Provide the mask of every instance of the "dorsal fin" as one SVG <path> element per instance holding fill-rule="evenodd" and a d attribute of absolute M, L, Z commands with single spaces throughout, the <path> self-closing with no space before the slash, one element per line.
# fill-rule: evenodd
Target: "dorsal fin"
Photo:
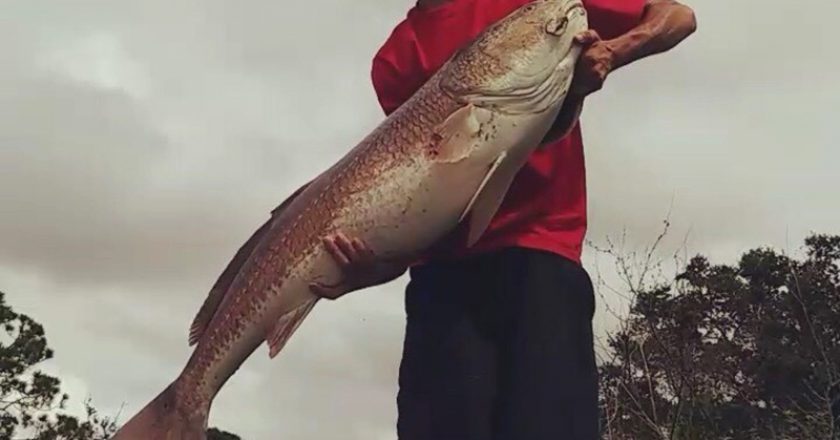
<path fill-rule="evenodd" d="M 260 227 L 245 243 L 237 252 L 212 287 L 208 295 L 191 324 L 189 335 L 189 346 L 194 345 L 201 337 L 218 309 L 235 278 L 244 264 L 251 255 L 255 247 L 259 243 L 270 225 L 271 219 Z"/>
<path fill-rule="evenodd" d="M 191 325 L 189 333 L 189 345 L 191 346 L 197 343 L 206 330 L 219 307 L 222 303 L 233 282 L 243 266 L 269 229 L 272 222 L 282 210 L 288 206 L 308 185 L 308 183 L 297 190 L 271 212 L 271 218 L 258 229 L 252 235 L 237 252 L 214 284 Z"/>

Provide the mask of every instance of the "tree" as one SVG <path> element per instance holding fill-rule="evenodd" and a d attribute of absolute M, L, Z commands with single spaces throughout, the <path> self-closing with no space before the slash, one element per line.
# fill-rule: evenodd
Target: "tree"
<path fill-rule="evenodd" d="M 60 380 L 39 370 L 38 366 L 53 357 L 53 352 L 48 346 L 43 326 L 28 316 L 14 311 L 5 301 L 4 293 L 0 292 L 0 388 L 0 440 L 17 439 L 46 440 L 104 440 L 110 438 L 117 430 L 116 420 L 100 415 L 89 400 L 85 401 L 86 417 L 81 419 L 62 412 L 70 396 L 61 392 Z M 239 436 L 210 427 L 207 440 L 240 440 Z"/>
<path fill-rule="evenodd" d="M 616 257 L 619 269 L 629 287 L 632 305 L 620 328 L 607 339 L 611 358 L 601 364 L 601 378 L 604 437 L 611 440 L 684 439 L 840 439 L 840 254 L 840 236 L 813 235 L 805 240 L 805 256 L 797 260 L 766 247 L 745 252 L 736 265 L 713 264 L 703 256 L 692 257 L 672 282 L 651 282 L 644 277 L 659 265 L 651 260 L 652 248 L 642 259 L 624 258 L 610 248 L 605 251 Z"/>
<path fill-rule="evenodd" d="M 0 325 L 4 331 L 0 335 L 0 439 L 18 438 L 22 435 L 38 440 L 66 439 L 71 440 L 104 439 L 114 432 L 115 427 L 112 421 L 99 415 L 90 403 L 86 401 L 87 417 L 84 421 L 61 413 L 70 397 L 60 391 L 60 380 L 37 369 L 38 365 L 53 357 L 53 351 L 48 347 L 43 327 L 29 316 L 15 312 L 5 301 L 5 294 L 0 291 Z"/>

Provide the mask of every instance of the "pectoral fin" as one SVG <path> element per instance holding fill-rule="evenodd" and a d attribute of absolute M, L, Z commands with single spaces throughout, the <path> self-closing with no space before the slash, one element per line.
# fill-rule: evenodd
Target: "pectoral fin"
<path fill-rule="evenodd" d="M 455 111 L 442 123 L 435 128 L 431 148 L 436 161 L 444 163 L 453 163 L 458 162 L 470 156 L 481 140 L 482 125 L 490 120 L 493 115 L 489 111 L 470 104 Z"/>
<path fill-rule="evenodd" d="M 470 213 L 479 197 L 482 194 L 483 190 L 492 177 L 494 173 L 502 163 L 507 154 L 508 153 L 503 151 L 495 161 L 491 164 L 489 169 L 483 180 L 467 205 L 460 217 L 459 222 L 461 221 Z"/>

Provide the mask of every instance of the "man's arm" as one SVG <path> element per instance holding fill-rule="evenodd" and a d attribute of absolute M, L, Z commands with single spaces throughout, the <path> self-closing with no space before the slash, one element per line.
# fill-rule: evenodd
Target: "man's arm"
<path fill-rule="evenodd" d="M 597 33 L 591 30 L 580 35 L 577 39 L 578 43 L 588 47 L 581 56 L 577 64 L 575 82 L 572 93 L 579 96 L 585 96 L 600 89 L 610 72 L 631 63 L 649 56 L 665 52 L 676 46 L 696 30 L 696 19 L 692 9 L 674 0 L 647 0 L 643 14 L 639 24 L 625 34 L 610 40 L 601 40 Z"/>
<path fill-rule="evenodd" d="M 594 30 L 587 31 L 576 37 L 576 42 L 585 48 L 578 61 L 572 86 L 561 111 L 543 140 L 543 144 L 564 138 L 574 126 L 582 110 L 584 97 L 602 88 L 604 82 L 611 71 L 646 57 L 668 51 L 696 31 L 696 23 L 693 11 L 688 7 L 674 0 L 647 0 L 640 23 L 630 31 L 612 40 L 602 40 Z"/>
<path fill-rule="evenodd" d="M 629 32 L 607 43 L 614 53 L 613 70 L 645 57 L 665 52 L 676 46 L 696 30 L 696 19 L 692 9 L 674 0 L 648 0 L 641 22 L 638 26 Z"/>

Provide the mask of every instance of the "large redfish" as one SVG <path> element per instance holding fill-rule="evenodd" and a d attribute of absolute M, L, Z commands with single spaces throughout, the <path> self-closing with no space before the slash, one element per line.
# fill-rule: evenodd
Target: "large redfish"
<path fill-rule="evenodd" d="M 264 341 L 274 358 L 320 298 L 309 289 L 313 282 L 348 290 L 342 283 L 342 270 L 323 245 L 323 238 L 339 233 L 363 240 L 379 258 L 403 260 L 424 252 L 463 221 L 469 224 L 468 240 L 472 244 L 480 237 L 502 201 L 515 174 L 550 131 L 564 104 L 580 49 L 573 38 L 588 28 L 586 14 L 580 0 L 534 0 L 486 29 L 477 38 L 454 54 L 420 90 L 334 165 L 289 199 L 238 253 L 209 294 L 192 326 L 189 343 L 196 346 L 183 371 L 169 386 L 122 427 L 115 440 L 203 440 L 212 401 L 226 381 Z"/>

